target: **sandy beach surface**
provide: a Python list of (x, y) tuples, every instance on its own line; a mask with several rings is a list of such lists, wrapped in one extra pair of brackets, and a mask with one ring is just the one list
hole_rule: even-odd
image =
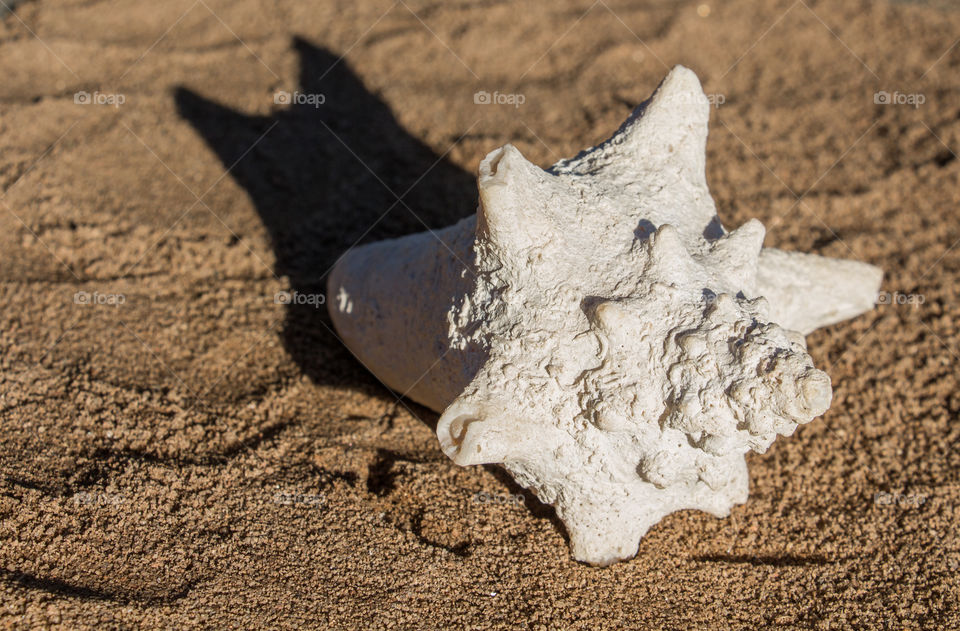
[[(947, 629), (960, 627), (960, 452), (960, 329), (960, 10), (958, 2), (820, 1), (496, 1), (38, 0), (18, 3), (0, 24), (0, 628), (420, 629)], [(676, 63), (695, 69), (713, 103), (706, 172), (723, 222), (734, 227), (755, 216), (767, 226), (766, 245), (870, 262), (884, 269), (883, 301), (873, 312), (814, 333), (808, 340), (815, 363), (832, 377), (835, 398), (829, 412), (750, 461), (751, 498), (724, 520), (690, 510), (669, 516), (644, 536), (635, 559), (600, 570), (573, 561), (557, 516), (495, 467), (457, 468), (441, 453), (433, 433), (438, 415), (385, 389), (338, 341), (323, 305), (277, 301), (278, 291), (319, 296), (335, 259), (353, 245), (444, 226), (475, 211), (475, 169), (485, 153), (509, 141), (543, 168), (606, 138)], [(476, 103), (483, 90), (502, 102)]]

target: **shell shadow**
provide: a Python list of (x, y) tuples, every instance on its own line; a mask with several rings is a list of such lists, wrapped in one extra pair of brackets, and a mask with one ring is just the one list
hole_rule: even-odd
[[(249, 195), (270, 238), (276, 261), (274, 272), (289, 279), (290, 290), (302, 294), (324, 294), (327, 273), (341, 255), (354, 245), (446, 226), (474, 212), (477, 198), (474, 178), (404, 130), (386, 104), (366, 88), (344, 59), (299, 37), (292, 44), (300, 59), (299, 87), (285, 103), (276, 104), (270, 116), (248, 115), (209, 99), (185, 87), (178, 87), (173, 95), (179, 115), (194, 127), (232, 176)], [(346, 350), (334, 335), (326, 309), (312, 304), (286, 304), (283, 341), (288, 354), (314, 382), (355, 387), (369, 392), (379, 385)]]
[[(327, 274), (341, 255), (356, 244), (397, 237), (431, 228), (439, 230), (475, 212), (477, 200), (475, 177), (449, 161), (403, 129), (387, 105), (367, 89), (344, 59), (299, 37), (292, 44), (300, 59), (299, 93), (308, 97), (322, 94), (324, 98), (303, 98), (301, 103), (278, 104), (270, 116), (249, 115), (220, 104), (182, 86), (173, 94), (179, 115), (195, 128), (235, 180), (248, 193), (270, 238), (276, 261), (274, 272), (289, 279), (290, 290), (305, 294), (324, 294)], [(282, 339), (288, 354), (315, 383), (352, 387), (372, 394), (383, 388), (332, 334), (332, 324), (325, 308), (318, 309), (309, 304), (287, 304)], [(552, 507), (540, 503), (532, 493), (519, 487), (501, 467), (486, 467), (508, 491), (523, 494), (528, 508), (536, 518), (550, 520), (565, 539), (567, 533)], [(437, 415), (411, 401), (407, 402), (431, 430), (436, 430)]]

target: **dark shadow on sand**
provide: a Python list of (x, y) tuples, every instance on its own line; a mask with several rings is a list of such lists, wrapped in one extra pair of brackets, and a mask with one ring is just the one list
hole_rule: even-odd
[[(174, 93), (178, 112), (197, 130), (237, 182), (248, 192), (270, 237), (276, 258), (275, 274), (289, 277), (290, 289), (303, 294), (324, 294), (327, 273), (341, 255), (354, 245), (444, 227), (474, 212), (477, 194), (473, 177), (406, 132), (383, 101), (367, 89), (343, 59), (298, 37), (292, 42), (301, 60), (299, 93), (305, 102), (275, 104), (271, 116), (249, 116), (181, 87)], [(343, 385), (344, 371), (354, 380), (363, 372), (344, 365), (329, 366), (330, 346), (339, 344), (327, 327), (333, 328), (324, 307), (287, 304), (283, 335), (286, 351), (314, 382)], [(351, 385), (365, 389), (377, 386), (371, 380)]]
[[(276, 258), (275, 274), (288, 276), (291, 290), (307, 294), (324, 293), (327, 273), (341, 255), (354, 245), (447, 226), (475, 212), (477, 195), (474, 176), (459, 168), (406, 132), (383, 101), (369, 91), (352, 71), (346, 61), (299, 38), (293, 44), (301, 59), (299, 92), (315, 103), (279, 104), (271, 116), (249, 116), (212, 101), (184, 87), (174, 93), (179, 114), (194, 126), (238, 183), (248, 192), (269, 235)], [(309, 377), (318, 383), (344, 385), (372, 392), (382, 386), (355, 361), (328, 363), (331, 345), (340, 348), (326, 310), (306, 305), (287, 305), (283, 336), (286, 351)], [(565, 538), (565, 530), (551, 507), (541, 504), (532, 493), (519, 487), (502, 468), (486, 466), (510, 492), (522, 494), (534, 517), (550, 519)], [(387, 454), (371, 473), (372, 492), (387, 493), (392, 483), (393, 455)], [(425, 422), (434, 430), (438, 416), (416, 405)]]

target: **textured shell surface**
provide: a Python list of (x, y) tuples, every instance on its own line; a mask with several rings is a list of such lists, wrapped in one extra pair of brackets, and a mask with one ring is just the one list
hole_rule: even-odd
[(693, 507), (721, 517), (748, 498), (747, 451), (764, 452), (778, 435), (787, 435), (826, 411), (831, 402), (831, 379), (813, 366), (803, 335), (873, 308), (882, 273), (868, 264), (763, 248), (764, 227), (754, 219), (730, 232), (720, 222), (704, 176), (709, 104), (694, 73), (678, 65), (609, 140), (545, 171), (529, 162), (510, 144), (492, 152), (480, 163), (478, 214), (449, 228), (355, 248), (342, 257), (328, 279), (331, 317), (346, 346), (386, 385), (441, 413), (436, 432), (443, 452), (459, 465), (499, 463), (542, 501), (553, 505), (566, 528), (575, 559), (603, 566), (635, 555), (642, 535), (668, 513)]

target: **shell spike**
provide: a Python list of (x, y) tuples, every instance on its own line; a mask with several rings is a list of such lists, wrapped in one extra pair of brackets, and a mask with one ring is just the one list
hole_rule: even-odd
[(748, 295), (753, 295), (755, 291), (758, 262), (765, 234), (765, 229), (760, 221), (751, 219), (740, 227), (711, 243), (707, 264), (711, 269), (720, 270), (720, 275), (734, 293), (741, 291)]
[(647, 241), (647, 246), (649, 257), (648, 272), (653, 272), (663, 280), (680, 279), (688, 275), (689, 270), (695, 263), (687, 248), (679, 231), (673, 226), (669, 224), (663, 224), (658, 229)]
[(509, 446), (513, 444), (507, 437), (510, 427), (505, 421), (504, 411), (486, 398), (475, 395), (461, 397), (447, 408), (438, 420), (437, 433), (442, 451), (457, 464), (463, 466), (503, 462), (507, 458)]
[(687, 68), (679, 65), (674, 67), (650, 98), (635, 109), (630, 118), (620, 129), (617, 135), (622, 137), (624, 148), (634, 155), (651, 155), (662, 156), (662, 160), (685, 166), (687, 172), (683, 175), (698, 180), (705, 180), (705, 149), (708, 130), (709, 102), (695, 73)]
[(608, 334), (619, 332), (629, 327), (632, 317), (630, 311), (624, 306), (616, 301), (609, 300), (600, 302), (593, 307), (590, 312), (590, 320), (599, 329)]
[(515, 251), (533, 244), (537, 238), (553, 232), (551, 219), (543, 199), (537, 192), (556, 184), (552, 176), (529, 161), (510, 143), (488, 154), (480, 164), (478, 177), (479, 205), (477, 231), (505, 249)]

